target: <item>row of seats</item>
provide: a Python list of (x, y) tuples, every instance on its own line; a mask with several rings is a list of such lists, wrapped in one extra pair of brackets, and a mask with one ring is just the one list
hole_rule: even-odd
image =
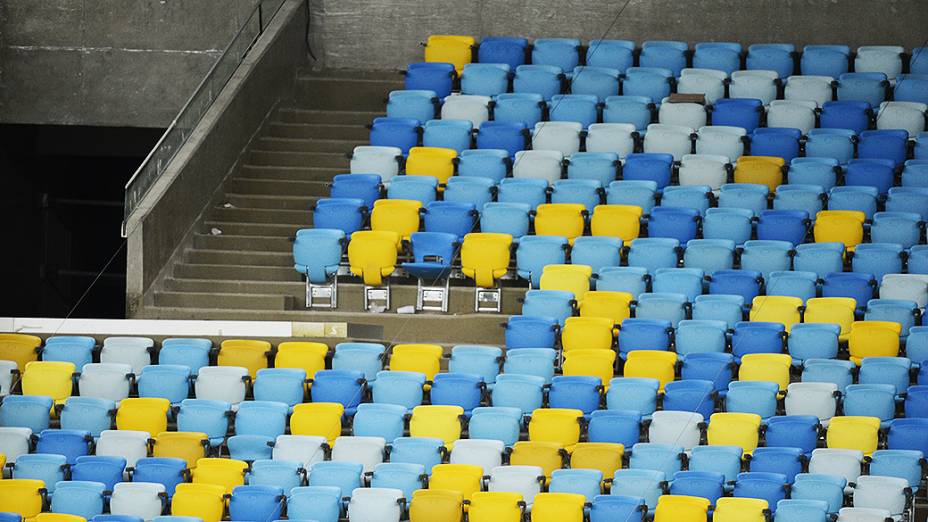
[(591, 39), (585, 47), (578, 38), (539, 38), (530, 43), (525, 37), (485, 37), (478, 43), (472, 36), (432, 35), (425, 44), (425, 62), (451, 63), (454, 71), (460, 74), (469, 63), (505, 64), (514, 69), (524, 64), (551, 65), (569, 72), (580, 64), (624, 71), (633, 66), (669, 68), (677, 74), (688, 66), (722, 71), (731, 74), (740, 69), (777, 71), (784, 78), (795, 73), (836, 77), (852, 69), (858, 72), (881, 72), (894, 79), (907, 68), (911, 73), (928, 73), (928, 48), (913, 48), (909, 56), (901, 46), (861, 46), (854, 51), (846, 45), (807, 45), (799, 52), (793, 44), (775, 43), (750, 44), (746, 52), (740, 43), (728, 42), (698, 42), (691, 51), (687, 42), (662, 40), (644, 41), (639, 48), (632, 40)]

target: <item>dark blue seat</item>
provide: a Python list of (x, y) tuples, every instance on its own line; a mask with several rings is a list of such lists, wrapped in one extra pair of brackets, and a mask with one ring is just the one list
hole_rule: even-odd
[(282, 488), (265, 485), (242, 485), (234, 488), (229, 503), (229, 513), (231, 521), (269, 521), (279, 519), (283, 508), (285, 496)]
[(154, 457), (138, 459), (132, 475), (133, 482), (145, 482), (163, 484), (169, 497), (173, 496), (177, 484), (185, 482), (188, 477), (186, 462), (182, 459), (178, 458)]
[(908, 131), (900, 129), (884, 129), (880, 130), (868, 130), (860, 133), (860, 140), (858, 144), (858, 159), (882, 159), (891, 160), (895, 166), (901, 165), (906, 161), (907, 153)]
[(657, 104), (662, 100), (670, 95), (674, 74), (672, 70), (659, 67), (628, 67), (622, 81), (622, 88), (623, 96), (641, 96), (646, 98), (650, 103)]
[[(330, 196), (334, 199), (360, 199), (365, 207), (372, 209), (375, 201), (381, 198), (382, 186), (382, 181), (380, 176), (376, 174), (341, 174), (333, 177), (330, 189)], [(322, 228), (317, 225), (316, 228)]]
[(928, 419), (922, 418), (901, 418), (891, 421), (887, 437), (887, 449), (919, 450), (928, 455)]
[(875, 187), (881, 194), (885, 195), (893, 187), (895, 175), (895, 163), (890, 159), (856, 159), (849, 162), (845, 169), (845, 184), (849, 186), (862, 186)]
[(792, 483), (798, 473), (802, 473), (805, 459), (804, 453), (801, 448), (789, 447), (776, 447), (768, 446), (755, 449), (751, 456), (747, 457), (749, 464), (749, 468), (751, 472), (761, 472), (778, 473), (786, 476), (788, 483)]
[(641, 415), (638, 411), (618, 410), (598, 410), (591, 413), (587, 431), (589, 442), (605, 442), (622, 444), (626, 447), (631, 447), (640, 441)]
[(403, 154), (408, 154), (410, 148), (417, 146), (420, 134), (420, 121), (410, 118), (401, 118), (379, 117), (374, 120), (370, 129), (370, 145), (375, 146), (389, 146), (396, 147), (402, 150)]
[(801, 74), (806, 75), (825, 76), (829, 76), (836, 79), (842, 74), (848, 72), (850, 50), (847, 45), (806, 45), (803, 49), (800, 64)]
[(612, 522), (616, 521), (631, 522), (641, 522), (645, 519), (645, 515), (647, 511), (647, 506), (644, 498), (619, 495), (599, 495), (594, 498), (590, 508), (590, 522)]
[(35, 452), (40, 453), (64, 455), (67, 459), (68, 465), (73, 465), (78, 457), (88, 455), (93, 438), (89, 431), (65, 429), (47, 429), (40, 432), (36, 443)]
[(422, 63), (413, 63), (409, 64), (405, 73), (405, 89), (410, 90), (431, 90), (435, 92), (439, 98), (443, 98), (451, 94), (453, 86), (453, 80), (456, 75), (454, 65), (449, 63), (431, 62), (424, 62)]
[(540, 38), (533, 41), (532, 50), (532, 63), (555, 66), (564, 71), (570, 71), (579, 64), (579, 52), (581, 47), (581, 43), (579, 39), (571, 38)]
[(551, 408), (579, 409), (587, 416), (600, 408), (603, 387), (599, 377), (581, 376), (557, 376), (552, 379), (549, 391), (548, 401)]
[(364, 372), (344, 370), (321, 370), (316, 372), (311, 389), (312, 402), (337, 402), (344, 406), (346, 415), (353, 415), (357, 407), (363, 399), (367, 386)]
[(655, 67), (668, 69), (672, 71), (674, 77), (678, 77), (683, 68), (687, 67), (687, 59), (686, 55), (688, 48), (687, 42), (653, 40), (655, 41), (645, 41), (642, 45), (642, 49), (639, 58), (640, 65), (643, 67)]
[(741, 357), (748, 354), (765, 353), (783, 353), (786, 346), (787, 335), (783, 324), (770, 322), (745, 322), (736, 323), (732, 336), (732, 353), (739, 362)]
[(748, 134), (753, 133), (756, 128), (760, 126), (761, 115), (763, 112), (763, 102), (757, 99), (743, 98), (736, 99), (719, 99), (712, 106), (711, 113), (711, 124), (715, 126), (722, 125), (727, 126), (740, 127), (745, 129)]
[(423, 219), (426, 232), (445, 233), (455, 235), (459, 240), (463, 240), (464, 235), (474, 231), (479, 214), (473, 204), (442, 201), (432, 201), (425, 208)]
[(366, 215), (366, 206), (364, 200), (353, 198), (324, 198), (317, 201), (313, 209), (313, 225), (316, 228), (335, 229), (342, 230), (348, 237), (354, 232), (363, 228)]
[(758, 240), (778, 240), (787, 241), (795, 245), (803, 243), (808, 232), (808, 228), (811, 223), (808, 213), (803, 210), (764, 210), (759, 217), (756, 228)]
[(513, 70), (520, 65), (525, 64), (528, 42), (526, 38), (516, 37), (485, 37), (481, 39), (478, 49), (478, 61), (481, 63), (494, 63), (507, 64)]
[(637, 350), (669, 350), (673, 336), (673, 326), (670, 321), (649, 319), (630, 318), (623, 321), (619, 328), (618, 343), (620, 350), (619, 355), (623, 360), (627, 358), (629, 352)]
[(724, 487), (725, 477), (721, 473), (709, 471), (681, 471), (674, 474), (670, 487), (669, 493), (672, 495), (681, 495), (705, 498), (709, 500), (710, 504), (714, 505), (717, 501), (724, 493)]
[(678, 381), (668, 382), (665, 386), (663, 405), (663, 410), (695, 412), (699, 413), (707, 420), (713, 413), (715, 406), (716, 393), (713, 381), (698, 379), (687, 379)]
[(477, 149), (498, 149), (507, 151), (510, 157), (514, 156), (516, 152), (526, 149), (529, 135), (529, 132), (525, 123), (519, 122), (489, 121), (483, 123), (479, 128), (476, 139)]
[(709, 281), (709, 294), (725, 294), (742, 296), (745, 303), (751, 303), (756, 296), (760, 295), (761, 286), (763, 282), (763, 278), (761, 272), (750, 270), (718, 270), (711, 274)]
[(123, 482), (123, 476), (127, 463), (125, 458), (114, 456), (105, 456), (88, 455), (76, 457), (74, 464), (70, 466), (71, 480), (78, 481), (86, 481), (104, 483), (106, 491), (112, 491), (115, 484), (119, 482)]
[(795, 48), (793, 44), (765, 43), (749, 45), (746, 60), (746, 68), (749, 70), (773, 70), (777, 72), (780, 78), (787, 78), (794, 74), (795, 66), (794, 56), (795, 54)]
[(473, 409), (480, 406), (486, 387), (482, 376), (474, 374), (456, 373), (440, 373), (435, 376), (430, 393), (432, 405), (447, 405), (460, 406), (465, 410), (465, 414), (469, 415)]
[(659, 237), (676, 239), (683, 243), (696, 238), (700, 217), (699, 210), (691, 208), (655, 207), (651, 211), (648, 221), (648, 234), (650, 238)]
[(856, 72), (841, 74), (837, 79), (837, 100), (862, 101), (868, 102), (872, 106), (877, 107), (886, 100), (887, 88), (890, 84), (886, 74), (879, 72)]
[(834, 101), (823, 104), (820, 120), (820, 128), (846, 129), (851, 130), (859, 134), (869, 128), (872, 112), (870, 104), (866, 102), (858, 101)]
[(837, 272), (827, 274), (824, 278), (824, 282), (822, 288), (822, 293), (823, 297), (848, 297), (856, 299), (857, 308), (864, 308), (869, 300), (876, 297), (875, 293), (878, 286), (877, 282), (872, 274), (865, 273)]
[(771, 511), (774, 511), (778, 501), (786, 498), (788, 481), (787, 476), (780, 473), (756, 472), (745, 472), (738, 475), (733, 492), (733, 497), (746, 498), (753, 498), (762, 499), (767, 501)]
[(756, 128), (751, 135), (750, 147), (751, 155), (760, 156), (771, 156), (782, 157), (785, 161), (789, 162), (800, 155), (800, 140), (802, 133), (799, 129), (789, 128)]
[(816, 447), (821, 426), (818, 418), (814, 416), (796, 415), (788, 415), (786, 416), (777, 416), (766, 420), (762, 428), (765, 435), (765, 441), (769, 447), (792, 447), (799, 448), (808, 456)]
[(411, 275), (420, 279), (430, 281), (447, 278), (451, 271), (456, 245), (458, 239), (457, 235), (441, 232), (416, 232), (411, 235), (411, 242), (414, 262), (403, 262), (403, 269)]
[(905, 408), (905, 416), (908, 418), (928, 418), (928, 386), (924, 385), (916, 385), (908, 387), (904, 402)]
[(661, 153), (634, 153), (627, 156), (621, 168), (621, 176), (623, 180), (653, 181), (657, 183), (658, 189), (662, 189), (670, 184), (674, 159), (671, 154)]
[(702, 42), (696, 44), (693, 59), (693, 67), (701, 69), (711, 69), (723, 71), (730, 75), (733, 72), (741, 69), (741, 59), (742, 47), (740, 43), (732, 42)]
[(555, 348), (556, 334), (558, 328), (557, 319), (550, 318), (523, 316), (510, 316), (505, 326), (505, 344), (507, 349), (528, 348)]
[(713, 382), (714, 391), (726, 390), (733, 378), (737, 367), (732, 354), (707, 352), (708, 353), (693, 353), (685, 355), (682, 359), (680, 374), (682, 380), (705, 380)]

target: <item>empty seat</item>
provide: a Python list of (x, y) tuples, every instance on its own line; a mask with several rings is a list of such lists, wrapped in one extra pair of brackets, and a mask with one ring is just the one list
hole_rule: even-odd
[(854, 155), (854, 142), (857, 133), (852, 129), (836, 128), (821, 128), (819, 129), (812, 129), (807, 133), (806, 140), (806, 156), (814, 158), (831, 158), (835, 159), (840, 163), (847, 163)]
[(681, 160), (683, 156), (692, 153), (692, 135), (694, 132), (693, 128), (666, 124), (655, 123), (648, 125), (644, 140), (644, 153), (660, 153), (672, 155), (675, 161)]
[[(731, 241), (737, 244), (742, 244), (750, 239), (753, 232), (753, 210), (741, 208), (709, 208), (703, 220), (703, 237), (708, 240), (716, 240)], [(756, 195), (758, 193), (751, 191)]]
[(731, 74), (731, 80), (729, 86), (729, 98), (760, 99), (765, 105), (776, 99), (779, 83), (779, 77), (776, 71), (764, 70), (748, 70), (744, 71), (733, 71)]
[(661, 124), (682, 126), (692, 128), (698, 128), (706, 125), (707, 119), (706, 107), (700, 103), (672, 101), (672, 98), (665, 98), (662, 102), (658, 111), (658, 120)]
[(561, 92), (565, 77), (560, 67), (543, 64), (535, 64), (531, 65), (521, 65), (516, 68), (513, 83), (513, 93), (528, 93), (540, 95), (546, 100)]
[(597, 122), (599, 118), (598, 99), (596, 95), (575, 93), (567, 95), (554, 95), (548, 103), (548, 111), (550, 121), (570, 122), (577, 122), (581, 124), (582, 128), (586, 128)]
[(747, 69), (756, 70), (756, 69), (777, 71), (778, 75), (782, 78), (789, 76), (794, 71), (794, 60), (795, 48), (792, 44), (770, 43), (756, 44), (749, 46), (746, 58), (746, 65)]
[(478, 51), (478, 61), (482, 63), (497, 64), (506, 64), (513, 68), (525, 63), (528, 42), (525, 38), (511, 37), (485, 37), (480, 40)]
[(905, 130), (910, 136), (914, 136), (925, 130), (925, 124), (924, 117), (928, 108), (925, 103), (899, 101), (881, 102), (877, 115), (876, 122), (876, 129), (894, 129)]
[(723, 97), (725, 93), (725, 83), (729, 77), (727, 72), (710, 68), (687, 68), (682, 70), (677, 81), (677, 92), (681, 94), (701, 94), (705, 97), (705, 101), (710, 104)]
[(530, 221), (529, 214), (531, 207), (523, 203), (515, 203), (496, 202), (488, 203), (484, 206), (480, 216), (481, 232), (509, 234), (514, 238), (520, 238), (528, 233)]
[(526, 148), (526, 139), (528, 136), (527, 125), (521, 122), (492, 121), (484, 123), (477, 134), (476, 143), (478, 149), (484, 149), (503, 150), (507, 151), (510, 157), (514, 156), (516, 152)]
[(740, 69), (742, 48), (740, 43), (733, 42), (704, 42), (696, 44), (693, 59), (693, 67), (722, 71), (729, 74)]
[(652, 103), (656, 103), (669, 95), (671, 91), (671, 83), (676, 74), (669, 69), (658, 67), (630, 67), (626, 70), (622, 83), (623, 96), (640, 96), (647, 97)]
[(777, 240), (753, 240), (745, 242), (741, 250), (741, 269), (760, 272), (765, 278), (772, 272), (789, 270), (791, 263), (791, 255), (793, 244), (787, 241)]
[(467, 95), (475, 95), (492, 96), (507, 92), (509, 84), (510, 67), (507, 63), (473, 63), (465, 64), (461, 74), (461, 93)]
[(459, 75), (465, 64), (472, 62), (473, 48), (475, 44), (475, 39), (470, 36), (446, 35), (430, 35), (425, 45), (425, 62), (433, 62), (450, 63), (454, 65)]
[(644, 131), (652, 121), (653, 114), (655, 106), (652, 100), (649, 96), (635, 96), (628, 95), (624, 96), (610, 96), (606, 98), (603, 110), (603, 122), (610, 124), (625, 124), (633, 126), (638, 131)]
[(815, 101), (807, 100), (785, 99), (787, 100), (775, 100), (771, 101), (767, 108), (767, 124), (769, 128), (793, 129), (787, 134), (792, 134), (792, 131), (797, 130), (804, 134), (808, 133), (811, 129), (815, 128), (816, 120), (816, 113), (817, 105)]
[(537, 150), (559, 151), (561, 154), (568, 155), (580, 151), (581, 141), (581, 134), (583, 127), (582, 123), (571, 121), (548, 121), (536, 123), (532, 136), (532, 149)]
[(711, 416), (707, 433), (709, 445), (731, 445), (741, 447), (745, 454), (751, 454), (758, 444), (758, 435), (761, 419), (757, 414), (733, 413), (716, 413)]

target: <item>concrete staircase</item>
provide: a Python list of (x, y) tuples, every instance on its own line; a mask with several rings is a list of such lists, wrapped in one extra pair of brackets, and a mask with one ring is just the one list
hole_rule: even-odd
[[(382, 340), (502, 343), (502, 329), (497, 325), (506, 319), (498, 315), (473, 314), (473, 285), (463, 282), (453, 287), (449, 314), (400, 315), (393, 313), (376, 314), (361, 312), (363, 286), (351, 278), (340, 279), (338, 311), (308, 311), (304, 306), (305, 285), (293, 269), (290, 240), (300, 228), (312, 227), (311, 204), (328, 193), (328, 183), (334, 175), (348, 171), (347, 153), (368, 140), (367, 124), (384, 112), (384, 99), (390, 90), (402, 88), (401, 76), (391, 73), (376, 75), (346, 71), (319, 73), (302, 72), (298, 75), (295, 99), (279, 107), (246, 154), (242, 166), (227, 179), (216, 205), (196, 224), (194, 236), (155, 285), (137, 318), (249, 319), (299, 321), (337, 321), (370, 325), (382, 329)], [(393, 281), (393, 309), (415, 303), (415, 280)], [(505, 313), (518, 313), (523, 288), (506, 288), (503, 299)]]

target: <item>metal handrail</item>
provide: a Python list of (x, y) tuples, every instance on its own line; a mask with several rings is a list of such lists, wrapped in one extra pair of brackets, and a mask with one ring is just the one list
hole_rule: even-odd
[[(124, 208), (124, 219), (122, 225), (122, 237), (128, 237), (127, 225), (129, 218), (189, 138), (193, 130), (199, 123), (267, 27), (283, 5), (284, 0), (260, 0), (206, 74), (139, 167), (125, 185)], [(181, 122), (193, 115), (192, 119), (181, 128)], [(270, 9), (265, 8), (266, 3), (270, 4)]]

